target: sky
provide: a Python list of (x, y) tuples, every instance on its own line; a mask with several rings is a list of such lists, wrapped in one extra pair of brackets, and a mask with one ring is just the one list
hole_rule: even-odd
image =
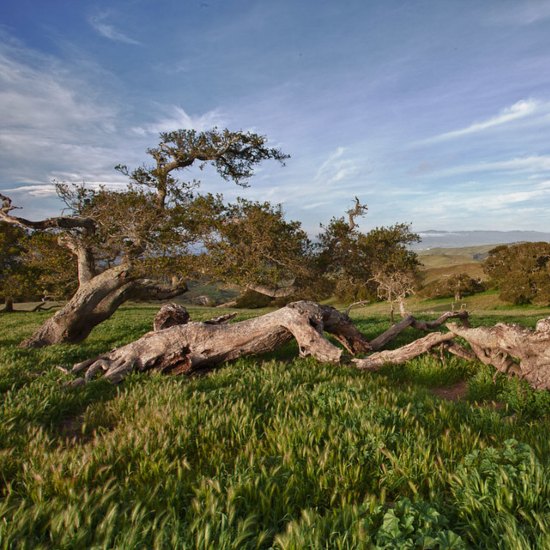
[(168, 0), (3, 0), (0, 10), (0, 192), (10, 196), (25, 217), (37, 219), (60, 212), (52, 181), (100, 183), (123, 189), (127, 180), (112, 168), (120, 163), (133, 167), (147, 162), (146, 149), (158, 143), (159, 132), (183, 128), (208, 129), (215, 126), (266, 134), (270, 143), (292, 156), (283, 168), (272, 160), (261, 165), (245, 190), (222, 180), (213, 173), (190, 169), (181, 179), (201, 178), (203, 192), (222, 192), (228, 201), (240, 196), (282, 204), (288, 218), (300, 220), (313, 235), (334, 216), (343, 215), (356, 196), (370, 208), (361, 228), (410, 222), (414, 230), (550, 230), (550, 0)]

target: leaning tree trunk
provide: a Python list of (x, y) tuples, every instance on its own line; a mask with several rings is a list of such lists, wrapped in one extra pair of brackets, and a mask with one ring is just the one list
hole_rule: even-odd
[(166, 287), (148, 279), (137, 279), (132, 277), (128, 266), (120, 265), (109, 269), (81, 284), (77, 291), (67, 304), (39, 327), (31, 337), (21, 343), (21, 347), (41, 347), (61, 343), (77, 343), (83, 341), (97, 325), (110, 318), (120, 305), (131, 299), (168, 299), (183, 293), (187, 289), (184, 285)]

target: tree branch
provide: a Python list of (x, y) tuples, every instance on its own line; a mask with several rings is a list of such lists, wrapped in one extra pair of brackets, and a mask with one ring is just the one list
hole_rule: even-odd
[(2, 206), (0, 209), (0, 220), (8, 223), (35, 230), (43, 230), (55, 228), (70, 230), (71, 229), (81, 229), (85, 230), (91, 234), (95, 232), (96, 227), (95, 222), (91, 218), (76, 216), (64, 216), (49, 218), (38, 221), (33, 221), (20, 217), (13, 216), (8, 213), (12, 210), (16, 208), (12, 206), (12, 201), (4, 195), (0, 194), (0, 198), (2, 201)]

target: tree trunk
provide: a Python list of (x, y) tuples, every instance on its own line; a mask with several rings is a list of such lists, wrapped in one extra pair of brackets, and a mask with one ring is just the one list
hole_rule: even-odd
[(4, 313), (13, 313), (14, 311), (13, 303), (13, 299), (10, 295), (5, 298), (5, 303), (4, 307), (0, 311)]
[(131, 299), (169, 299), (186, 291), (186, 286), (166, 287), (160, 286), (149, 280), (143, 279), (135, 279), (131, 277), (128, 266), (120, 265), (111, 268), (94, 277), (80, 286), (77, 291), (64, 307), (57, 312), (35, 331), (31, 337), (21, 343), (21, 347), (43, 347), (49, 345), (63, 343), (77, 343), (83, 341), (97, 325), (111, 317), (121, 304)]
[(486, 364), (492, 365), (499, 371), (505, 374), (514, 374), (524, 379), (535, 389), (550, 389), (550, 318), (539, 320), (534, 331), (514, 324), (498, 324), (493, 327), (465, 328), (450, 323), (447, 327), (454, 335), (462, 337), (468, 343), (479, 360)]
[[(209, 322), (186, 322), (188, 318), (185, 311), (172, 305), (164, 306), (155, 319), (155, 327), (170, 327), (148, 333), (138, 340), (108, 353), (74, 366), (72, 372), (83, 373), (85, 382), (100, 373), (113, 382), (121, 381), (129, 372), (153, 370), (171, 374), (190, 373), (198, 369), (214, 366), (242, 356), (273, 351), (294, 337), (298, 343), (300, 356), (312, 356), (323, 362), (337, 363), (341, 362), (343, 350), (335, 346), (322, 335), (324, 331), (331, 334), (352, 354), (370, 352), (373, 348), (352, 323), (348, 316), (329, 306), (323, 306), (312, 302), (300, 301), (263, 316), (228, 325), (219, 324), (227, 320), (226, 316)], [(418, 321), (411, 316), (382, 335), (378, 342), (387, 342), (409, 326), (426, 329), (437, 326), (450, 317), (465, 317), (465, 311), (458, 314), (450, 313), (431, 323)], [(406, 360), (426, 351), (432, 347), (454, 338), (453, 334), (434, 333), (428, 336), (415, 346), (410, 345), (399, 360)], [(372, 356), (378, 365), (399, 359), (397, 355), (381, 355), (394, 352), (384, 352)], [(360, 368), (374, 368), (372, 363), (356, 365)], [(171, 326), (175, 322), (183, 323)]]
[(399, 311), (402, 318), (406, 318), (407, 314), (405, 303), (405, 298), (404, 296), (400, 296), (396, 299), (398, 300)]
[(301, 300), (276, 311), (259, 317), (228, 325), (210, 322), (192, 322), (149, 333), (136, 341), (99, 357), (84, 362), (72, 367), (75, 373), (85, 372), (85, 380), (89, 380), (99, 373), (115, 383), (134, 370), (141, 371), (154, 370), (171, 374), (189, 373), (198, 369), (214, 366), (247, 355), (264, 353), (276, 349), (294, 337), (298, 343), (300, 356), (312, 356), (322, 362), (339, 363), (343, 351), (324, 338), (323, 330), (332, 333), (348, 350), (365, 351), (371, 348), (348, 318), (333, 308)]

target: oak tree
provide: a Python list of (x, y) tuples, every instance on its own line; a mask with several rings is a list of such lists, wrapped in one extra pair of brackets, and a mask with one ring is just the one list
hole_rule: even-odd
[(202, 168), (210, 164), (223, 179), (246, 187), (257, 165), (270, 158), (283, 163), (287, 156), (278, 149), (267, 147), (266, 138), (255, 133), (214, 129), (208, 131), (180, 130), (161, 134), (159, 145), (147, 151), (153, 163), (131, 170), (121, 164), (116, 168), (131, 179), (129, 187), (121, 192), (105, 188), (96, 189), (59, 183), (56, 190), (66, 204), (66, 213), (56, 217), (35, 221), (13, 215), (14, 207), (9, 197), (1, 195), (0, 220), (34, 231), (54, 233), (60, 244), (68, 249), (75, 258), (78, 272), (78, 288), (66, 305), (36, 331), (23, 345), (36, 347), (63, 342), (77, 342), (85, 339), (95, 326), (111, 316), (121, 304), (130, 299), (167, 299), (185, 292), (185, 271), (194, 260), (190, 252), (200, 238), (200, 229), (205, 226), (200, 220), (209, 204), (197, 194), (198, 181), (181, 181), (176, 177), (179, 172), (195, 165)]
[(516, 304), (540, 303), (546, 305), (550, 304), (550, 243), (544, 242), (533, 242), (531, 243), (522, 243), (509, 246), (503, 245), (495, 248), (489, 252), (489, 256), (484, 263), (484, 270), (499, 290), (501, 299)]

